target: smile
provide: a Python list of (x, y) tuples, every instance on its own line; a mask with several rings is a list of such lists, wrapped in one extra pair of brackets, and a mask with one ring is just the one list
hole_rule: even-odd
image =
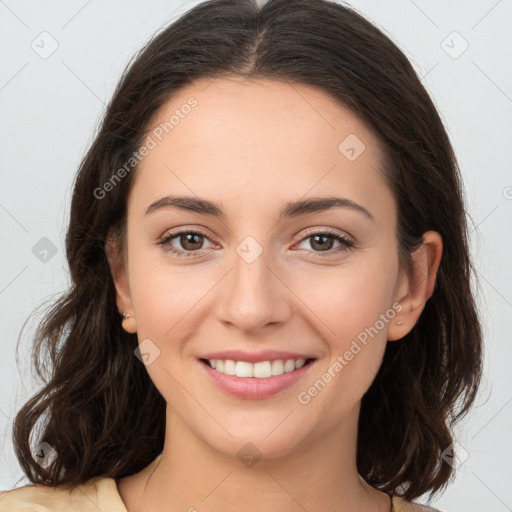
[(210, 380), (219, 389), (226, 394), (244, 399), (263, 399), (276, 394), (295, 384), (309, 372), (311, 367), (315, 366), (316, 358), (304, 359), (271, 360), (255, 362), (215, 359), (199, 359), (200, 366)]
[(209, 364), (209, 366), (217, 371), (226, 375), (235, 375), (242, 378), (268, 378), (272, 376), (277, 376), (294, 371), (303, 367), (309, 360), (301, 359), (293, 360), (295, 359), (264, 361), (254, 363), (243, 361), (207, 359), (209, 360), (201, 360)]

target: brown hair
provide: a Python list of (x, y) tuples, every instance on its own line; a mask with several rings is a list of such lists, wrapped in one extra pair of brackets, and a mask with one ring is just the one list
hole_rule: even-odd
[[(436, 286), (416, 325), (403, 339), (388, 344), (380, 371), (361, 401), (356, 465), (361, 476), (375, 488), (400, 494), (409, 500), (428, 492), (434, 494), (445, 487), (454, 469), (439, 456), (452, 442), (452, 425), (465, 415), (474, 401), (481, 375), (482, 334), (469, 279), (476, 277), (469, 253), (460, 174), (450, 141), (435, 107), (407, 58), (385, 34), (351, 8), (328, 0), (271, 0), (259, 7), (255, 0), (211, 0), (198, 4), (150, 40), (125, 69), (92, 144), (81, 163), (74, 185), (66, 248), (72, 283), (70, 290), (54, 302), (36, 331), (33, 361), (39, 375), (49, 372), (43, 388), (21, 408), (15, 420), (13, 434), (16, 454), (31, 483), (76, 485), (98, 475), (120, 478), (137, 472), (149, 464), (164, 448), (165, 402), (134, 353), (138, 338), (122, 329), (104, 246), (109, 235), (116, 232), (122, 247), (126, 215), (126, 198), (135, 173), (129, 173), (102, 199), (97, 192), (142, 144), (150, 119), (178, 90), (196, 79), (230, 74), (254, 78), (262, 77), (316, 86), (353, 111), (378, 136), (385, 150), (384, 175), (398, 205), (397, 244), (402, 268), (410, 269), (412, 251), (421, 245), (423, 232), (431, 229), (441, 234), (444, 246)], [(46, 470), (34, 460), (31, 444), (33, 435), (38, 442), (48, 442), (59, 455)]]

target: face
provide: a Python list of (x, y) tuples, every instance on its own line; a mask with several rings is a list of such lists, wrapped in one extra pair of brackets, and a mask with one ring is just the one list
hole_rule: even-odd
[[(266, 80), (221, 79), (198, 81), (184, 89), (157, 113), (148, 130), (148, 152), (139, 166), (128, 201), (126, 273), (116, 279), (119, 310), (134, 313), (141, 351), (146, 353), (147, 372), (168, 404), (169, 418), (217, 450), (233, 455), (249, 440), (264, 453), (276, 456), (311, 444), (357, 416), (359, 402), (378, 371), (388, 339), (400, 337), (392, 331), (398, 318), (399, 300), (407, 293), (399, 267), (395, 232), (397, 209), (393, 196), (380, 175), (382, 151), (375, 136), (351, 112), (314, 87)], [(267, 351), (280, 351), (313, 360), (297, 370), (269, 378), (222, 377), (230, 388), (223, 388), (202, 359), (213, 353), (232, 349), (258, 355)], [(300, 202), (330, 198), (342, 199), (329, 207), (300, 208)], [(270, 363), (258, 366), (260, 372), (279, 370), (278, 352), (263, 354)], [(191, 198), (197, 206), (187, 209), (184, 201), (172, 203), (167, 196)], [(196, 212), (199, 199), (210, 203)]]

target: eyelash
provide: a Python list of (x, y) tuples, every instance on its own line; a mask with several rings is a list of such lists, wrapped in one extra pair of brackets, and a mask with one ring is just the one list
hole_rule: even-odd
[[(324, 251), (307, 251), (320, 258), (328, 257), (338, 253), (352, 249), (356, 245), (351, 240), (328, 228), (320, 231), (310, 231), (298, 242), (300, 243), (316, 235), (327, 235), (332, 237), (337, 241), (341, 243), (340, 247), (323, 252)], [(163, 250), (179, 257), (191, 257), (204, 254), (202, 252), (207, 250), (184, 251), (174, 248), (170, 243), (173, 239), (185, 234), (196, 234), (208, 239), (206, 235), (200, 231), (188, 228), (174, 233), (170, 233), (160, 240), (157, 244), (162, 246)]]

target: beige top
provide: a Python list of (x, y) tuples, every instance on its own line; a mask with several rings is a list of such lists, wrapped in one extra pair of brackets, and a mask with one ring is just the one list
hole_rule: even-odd
[[(38, 485), (31, 485), (0, 493), (0, 512), (119, 512), (128, 512), (117, 490), (116, 481), (111, 478), (100, 478), (92, 479), (70, 491), (63, 490), (53, 487)], [(393, 501), (393, 512), (440, 512), (435, 509), (411, 502), (407, 502), (401, 498), (394, 496)]]
[[(96, 477), (70, 490), (55, 487), (40, 485), (29, 485), (0, 493), (0, 512), (128, 512), (118, 492), (116, 480), (108, 477)], [(406, 501), (398, 497), (392, 497), (393, 508), (391, 512), (440, 512), (435, 509), (418, 504)], [(156, 464), (157, 458), (152, 464)]]

